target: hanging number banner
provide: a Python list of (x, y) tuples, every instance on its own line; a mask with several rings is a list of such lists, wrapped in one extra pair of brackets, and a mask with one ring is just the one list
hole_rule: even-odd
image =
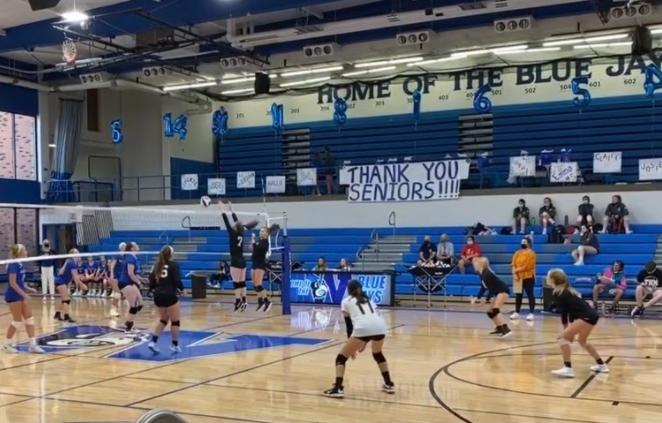
[(297, 186), (317, 186), (317, 168), (305, 168), (303, 169), (297, 169)]
[(655, 158), (651, 159), (639, 159), (639, 181), (645, 181), (662, 180), (662, 158)]
[(510, 164), (509, 177), (534, 177), (536, 169), (536, 156), (516, 156), (510, 158)]
[(265, 181), (266, 185), (266, 193), (271, 194), (284, 194), (286, 190), (286, 176), (267, 176)]
[(550, 183), (576, 183), (578, 179), (578, 162), (555, 162), (551, 164), (550, 171)]
[(255, 189), (255, 171), (250, 172), (237, 172), (237, 188), (244, 189)]
[(450, 160), (446, 161), (359, 166), (347, 166), (342, 168), (340, 179), (349, 182), (348, 200), (354, 202), (381, 202), (437, 200), (454, 199), (459, 198), (461, 181), (468, 172), (464, 169), (470, 165), (466, 160)]
[(198, 184), (198, 175), (196, 174), (185, 174), (181, 176), (181, 188), (184, 192), (185, 191), (197, 190), (199, 185)]
[(219, 195), (221, 196), (226, 194), (226, 182), (225, 178), (209, 178), (207, 184), (208, 195)]
[(618, 173), (622, 172), (622, 152), (601, 152), (599, 153), (594, 153), (593, 164), (593, 173)]

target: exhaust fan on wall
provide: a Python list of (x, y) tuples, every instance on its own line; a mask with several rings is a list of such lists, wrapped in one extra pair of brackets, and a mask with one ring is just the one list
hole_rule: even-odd
[(638, 18), (644, 16), (648, 16), (652, 14), (653, 8), (651, 4), (643, 3), (630, 3), (625, 6), (615, 7), (610, 9), (610, 15), (612, 19), (618, 20), (623, 19)]
[(234, 68), (243, 67), (247, 65), (247, 62), (245, 58), (241, 57), (233, 57), (229, 58), (224, 58), (220, 60), (221, 67), (225, 69), (229, 69)]
[(494, 21), (494, 28), (497, 33), (501, 33), (517, 31), (529, 30), (532, 28), (534, 21), (533, 17), (529, 16), (524, 17), (511, 18), (500, 20)]
[(430, 31), (418, 31), (420, 32), (404, 33), (396, 35), (396, 43), (400, 46), (406, 46), (420, 44), (425, 44), (430, 42), (431, 36)]
[(104, 76), (100, 73), (92, 73), (90, 74), (83, 74), (79, 76), (81, 83), (86, 85), (89, 84), (95, 84), (99, 83), (104, 82)]
[(166, 76), (171, 73), (170, 72), (169, 70), (163, 67), (148, 67), (142, 69), (143, 76), (146, 78), (151, 78), (162, 77)]
[(312, 58), (334, 56), (336, 49), (336, 45), (332, 43), (316, 45), (311, 46), (307, 46), (303, 48), (303, 53), (306, 58)]

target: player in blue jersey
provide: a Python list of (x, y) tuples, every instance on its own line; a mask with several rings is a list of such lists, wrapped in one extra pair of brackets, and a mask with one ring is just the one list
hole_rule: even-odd
[(105, 257), (101, 255), (98, 268), (99, 270), (97, 282), (101, 288), (97, 296), (100, 297), (107, 297), (108, 295), (110, 272), (109, 264)]
[(136, 333), (137, 331), (133, 328), (136, 315), (143, 307), (143, 301), (140, 289), (141, 284), (148, 282), (140, 277), (141, 270), (139, 261), (137, 257), (133, 252), (139, 251), (138, 243), (132, 242), (126, 245), (126, 253), (124, 257), (123, 270), (118, 280), (118, 284), (121, 292), (129, 303), (129, 313), (126, 319), (125, 328), (125, 333)]
[[(110, 266), (110, 283), (112, 291), (111, 298), (111, 304), (110, 317), (120, 317), (119, 308), (119, 304), (122, 296), (119, 287), (118, 280), (122, 273), (124, 266), (124, 254), (120, 254), (113, 261)], [(118, 248), (120, 252), (126, 251), (126, 243), (120, 243)]]
[[(71, 317), (69, 313), (71, 300), (69, 294), (69, 284), (73, 282), (77, 290), (87, 291), (87, 288), (80, 278), (79, 269), (81, 265), (81, 258), (77, 256), (66, 260), (56, 276), (55, 281), (56, 290), (61, 295), (61, 304), (59, 308), (56, 302), (56, 311), (54, 319), (68, 323), (76, 323)], [(77, 255), (81, 253), (76, 249), (71, 249), (69, 252), (70, 255)]]
[[(5, 300), (10, 310), (12, 317), (12, 321), (7, 330), (5, 343), (3, 347), (3, 351), (14, 352), (18, 352), (12, 345), (14, 336), (24, 323), (29, 339), (29, 351), (35, 353), (43, 353), (44, 351), (37, 345), (35, 337), (34, 319), (32, 311), (30, 298), (29, 294), (36, 294), (36, 290), (26, 286), (24, 282), (24, 269), (22, 263), (18, 262), (13, 262), (7, 265), (7, 271), (9, 279), (9, 285), (5, 294)], [(11, 247), (10, 259), (18, 259), (27, 257), (27, 249), (21, 244), (16, 244)]]

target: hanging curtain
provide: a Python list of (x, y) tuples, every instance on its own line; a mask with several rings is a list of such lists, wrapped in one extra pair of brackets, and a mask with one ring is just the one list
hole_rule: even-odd
[(73, 186), (71, 177), (75, 169), (76, 161), (80, 144), (81, 132), (83, 116), (83, 101), (64, 99), (60, 99), (60, 110), (58, 119), (55, 130), (55, 153), (53, 157), (51, 181), (48, 193), (48, 200), (52, 202), (67, 202), (76, 201), (73, 190)]

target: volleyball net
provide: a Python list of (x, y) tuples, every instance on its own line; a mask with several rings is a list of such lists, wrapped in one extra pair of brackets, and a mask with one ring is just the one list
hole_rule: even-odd
[[(220, 204), (212, 204), (208, 207), (197, 205), (142, 207), (53, 206), (48, 205), (0, 204), (0, 273), (6, 273), (6, 265), (13, 261), (23, 262), (26, 271), (37, 272), (40, 260), (40, 250), (43, 240), (48, 239), (55, 256), (49, 256), (60, 264), (69, 258), (78, 257), (83, 259), (90, 257), (99, 261), (102, 257), (109, 260), (120, 255), (119, 244), (134, 242), (139, 245), (140, 251), (131, 251), (140, 259), (143, 275), (147, 275), (164, 245), (171, 245), (181, 266), (185, 284), (193, 274), (205, 274), (212, 275), (218, 273), (221, 261), (229, 262), (229, 242)], [(258, 237), (260, 228), (278, 224), (279, 229), (269, 235), (269, 258), (279, 275), (269, 278), (269, 285), (274, 284), (282, 294), (283, 312), (289, 314), (289, 286), (291, 263), (290, 245), (287, 233), (288, 221), (284, 214), (270, 214), (265, 211), (245, 211), (235, 206), (234, 217), (244, 225), (257, 220), (258, 226), (251, 231)], [(9, 257), (12, 244), (22, 243), (27, 249), (28, 257), (19, 259)], [(251, 232), (244, 233), (244, 250), (249, 264)], [(230, 224), (234, 224), (232, 213), (225, 211)], [(72, 248), (78, 249), (79, 254), (68, 254)]]

